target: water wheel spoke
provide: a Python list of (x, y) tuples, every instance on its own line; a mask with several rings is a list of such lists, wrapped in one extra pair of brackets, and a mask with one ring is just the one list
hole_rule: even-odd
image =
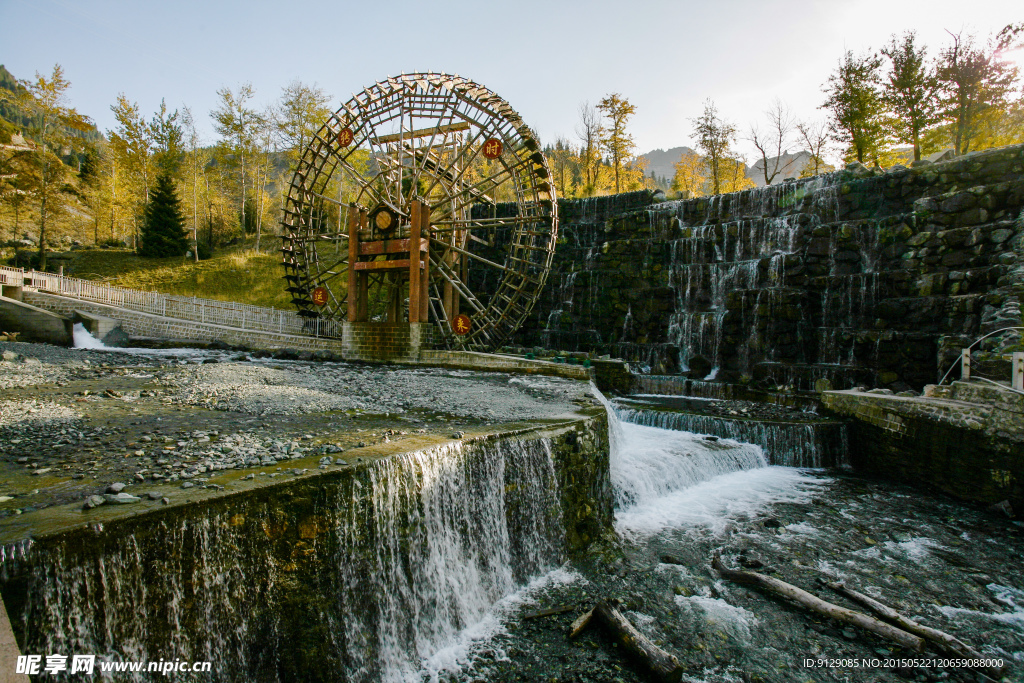
[(488, 307), (483, 304), (451, 269), (447, 264), (440, 263), (436, 266), (438, 271), (444, 279), (448, 281), (459, 295), (475, 310), (479, 325), (478, 329), (482, 329), (495, 324)]
[[(411, 192), (415, 192), (420, 176), (426, 164), (430, 159), (433, 152), (435, 141), (438, 133), (440, 132), (444, 140), (448, 140), (449, 131), (441, 132), (447, 126), (451, 126), (454, 122), (454, 111), (448, 111), (453, 98), (450, 96), (445, 99), (445, 103), (442, 110), (443, 114), (438, 116), (437, 121), (426, 147), (412, 150), (417, 157), (422, 156), (424, 161), (415, 165), (415, 171), (411, 181)], [(450, 131), (458, 138), (459, 132), (455, 131)]]
[[(470, 168), (473, 162), (482, 151), (482, 145), (474, 144), (484, 133), (484, 129), (480, 128), (474, 134), (459, 150), (446, 167), (435, 168), (435, 181), (424, 194), (429, 197), (431, 192), (443, 178), (450, 178), (449, 186), (457, 186), (465, 172)], [(453, 175), (454, 169), (459, 169), (458, 173)], [(468, 153), (472, 154), (467, 158), (463, 157)]]

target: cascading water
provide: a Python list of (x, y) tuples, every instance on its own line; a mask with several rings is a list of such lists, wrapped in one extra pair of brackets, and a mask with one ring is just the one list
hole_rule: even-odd
[(684, 489), (726, 473), (769, 466), (761, 448), (751, 444), (717, 440), (713, 441), (695, 434), (688, 434), (657, 428), (625, 423), (623, 427), (624, 443), (617, 457), (612, 458), (612, 479), (615, 490), (616, 502), (620, 510)]
[(617, 409), (594, 388), (594, 392), (608, 412), (611, 437), (611, 470), (617, 508), (615, 526), (620, 533), (646, 535), (668, 529), (686, 530), (695, 527), (719, 531), (730, 515), (754, 513), (763, 506), (776, 502), (807, 500), (825, 480), (791, 467), (770, 466), (761, 446), (752, 444), (625, 422), (619, 419)]
[[(92, 653), (118, 660), (175, 659), (215, 662), (218, 681), (281, 680), (303, 670), (306, 680), (418, 681), (438, 675), (421, 669), (433, 655), (465, 639), (467, 628), (484, 621), (495, 602), (560, 564), (565, 554), (565, 530), (550, 440), (537, 438), (463, 445), (454, 444), (384, 459), (337, 481), (335, 488), (316, 485), (235, 501), (223, 498), (210, 508), (167, 509), (164, 523), (135, 530), (130, 520), (65, 535), (52, 544), (42, 540), (19, 562), (26, 570), (28, 604), (23, 612), (26, 651)], [(448, 655), (445, 665), (459, 667), (459, 656)]]
[[(750, 192), (749, 202), (738, 201), (726, 208), (710, 202), (702, 225), (682, 229), (684, 236), (672, 242), (668, 281), (676, 295), (675, 309), (669, 321), (670, 342), (680, 348), (681, 366), (688, 367), (690, 358), (700, 355), (716, 365), (720, 364), (726, 317), (736, 306), (730, 304), (729, 297), (746, 292), (757, 292), (751, 320), (743, 320), (740, 325), (748, 338), (740, 343), (740, 373), (751, 374), (751, 356), (770, 357), (771, 344), (765, 344), (759, 337), (761, 316), (767, 318), (772, 311), (770, 307), (785, 283), (785, 257), (796, 252), (801, 232), (806, 228), (806, 216), (788, 215), (772, 218), (765, 217), (767, 206), (793, 204), (795, 199), (785, 200), (788, 189), (783, 186), (771, 186)], [(688, 215), (690, 208), (687, 204), (679, 204), (674, 215), (659, 215), (659, 221), (675, 221), (681, 226), (696, 217)], [(730, 215), (738, 218), (722, 221), (723, 216)]]
[(844, 424), (837, 422), (773, 422), (749, 419), (729, 419), (714, 415), (654, 410), (618, 405), (615, 410), (618, 417), (625, 422), (671, 430), (716, 436), (759, 445), (772, 465), (812, 468), (848, 466), (847, 430)]
[(98, 340), (86, 329), (82, 323), (75, 323), (73, 327), (73, 344), (74, 348), (94, 349), (95, 350), (109, 348)]

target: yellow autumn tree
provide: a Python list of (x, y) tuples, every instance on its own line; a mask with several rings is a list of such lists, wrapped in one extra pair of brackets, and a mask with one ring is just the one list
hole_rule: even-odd
[(675, 173), (672, 183), (672, 189), (682, 193), (688, 197), (704, 196), (704, 188), (708, 180), (705, 165), (702, 157), (697, 154), (684, 152), (679, 161), (675, 163)]
[(626, 169), (632, 159), (635, 146), (632, 136), (626, 132), (626, 126), (630, 117), (636, 113), (636, 107), (618, 93), (612, 93), (601, 100), (597, 106), (609, 123), (602, 128), (600, 142), (608, 157), (614, 178), (614, 189), (617, 194), (623, 190), (625, 182), (636, 181)]
[(735, 192), (755, 187), (754, 181), (746, 175), (746, 166), (741, 159), (728, 157), (720, 159), (719, 163), (720, 189), (721, 193)]

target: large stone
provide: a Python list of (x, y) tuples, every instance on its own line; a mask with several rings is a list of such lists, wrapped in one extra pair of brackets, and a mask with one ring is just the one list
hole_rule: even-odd
[(103, 498), (107, 504), (130, 504), (140, 502), (142, 498), (122, 492), (115, 494), (104, 494)]
[(84, 510), (89, 510), (104, 504), (106, 501), (104, 496), (98, 495), (93, 495), (88, 497), (87, 497), (83, 506)]

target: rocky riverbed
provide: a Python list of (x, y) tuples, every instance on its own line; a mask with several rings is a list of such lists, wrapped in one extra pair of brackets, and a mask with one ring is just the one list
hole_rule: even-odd
[[(617, 601), (623, 614), (646, 636), (680, 660), (685, 683), (724, 683), (836, 681), (991, 681), (979, 673), (917, 660), (943, 658), (933, 647), (918, 655), (857, 628), (807, 612), (792, 603), (722, 579), (710, 566), (713, 552), (719, 549), (727, 566), (755, 571), (779, 578), (844, 607), (864, 609), (823, 587), (818, 580), (842, 581), (923, 623), (955, 635), (990, 658), (1001, 659), (1007, 668), (1002, 681), (1024, 681), (1024, 582), (1020, 569), (1024, 532), (1019, 524), (911, 489), (843, 474), (804, 473), (789, 502), (738, 506), (728, 492), (748, 486), (741, 471), (716, 492), (698, 485), (692, 500), (704, 519), (653, 532), (634, 530), (619, 512), (619, 538), (596, 548), (587, 558), (565, 566), (539, 588), (524, 591), (500, 609), (493, 635), (469, 646), (462, 660), (473, 664), (457, 674), (441, 672), (440, 681), (547, 681), (563, 683), (638, 683), (649, 680), (604, 629), (592, 626), (574, 641), (566, 637), (574, 619), (601, 599)], [(559, 614), (538, 616), (544, 609), (568, 608)]]
[(315, 457), (314, 467), (345, 467), (368, 446), (422, 436), (457, 438), (470, 431), (485, 431), (530, 420), (556, 420), (593, 401), (585, 383), (564, 379), (452, 370), (258, 359), (240, 352), (177, 350), (127, 352), (62, 348), (36, 344), (0, 342), (0, 519), (106, 495), (105, 503), (132, 502), (152, 492), (157, 499), (175, 495), (172, 491), (200, 487), (223, 488), (242, 478), (261, 476), (288, 476)]
[[(839, 604), (856, 607), (818, 584), (818, 578), (841, 580), (926, 624), (945, 630), (1007, 666), (1004, 681), (1024, 681), (1024, 584), (1020, 570), (1024, 531), (1019, 523), (915, 490), (840, 473), (761, 467), (713, 476), (639, 511), (627, 506), (617, 512), (616, 534), (600, 540), (590, 551), (498, 604), (487, 619), (466, 629), (459, 640), (423, 664), (422, 681), (639, 682), (649, 680), (602, 629), (590, 628), (574, 641), (566, 638), (571, 622), (600, 599), (612, 600), (641, 632), (681, 661), (686, 683), (849, 681), (986, 681), (979, 673), (905, 660), (923, 657), (849, 626), (811, 614), (787, 602), (721, 579), (709, 565), (713, 551), (720, 550), (727, 565), (773, 575)], [(132, 510), (247, 485), (250, 478), (298, 476), (309, 469), (346, 467), (386, 444), (410, 449), (423, 439), (448, 439), (510, 427), (524, 420), (556, 420), (593, 401), (585, 384), (568, 380), (463, 371), (258, 359), (236, 352), (186, 350), (145, 353), (76, 350), (0, 342), (0, 533), (21, 533), (47, 521), (50, 507), (86, 521), (122, 502)], [(766, 419), (763, 406), (721, 401), (712, 405), (722, 416)], [(772, 408), (799, 421), (814, 415)], [(683, 433), (663, 432), (661, 439), (694, 438)], [(91, 496), (101, 510), (83, 510)], [(715, 448), (740, 448), (722, 439)]]

